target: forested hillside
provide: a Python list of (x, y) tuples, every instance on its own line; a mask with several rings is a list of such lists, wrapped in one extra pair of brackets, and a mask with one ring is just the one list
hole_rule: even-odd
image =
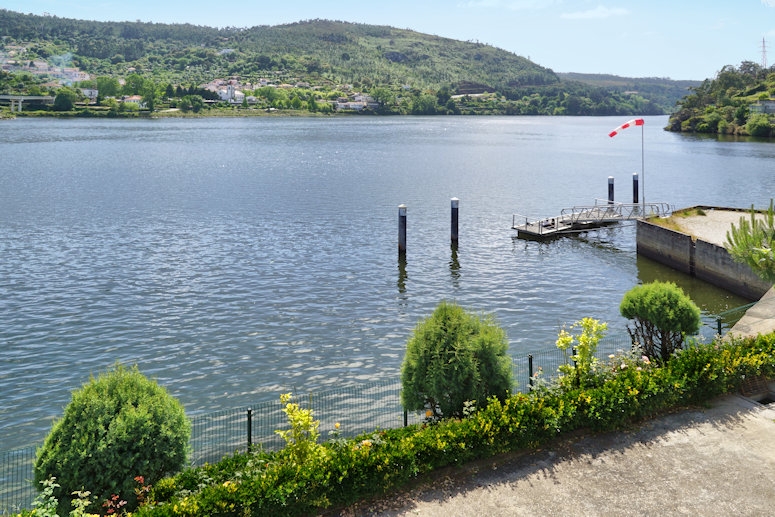
[[(381, 113), (476, 113), (562, 115), (644, 115), (668, 113), (685, 91), (680, 83), (667, 80), (647, 89), (644, 81), (624, 80), (625, 84), (601, 85), (561, 78), (551, 70), (511, 52), (475, 42), (466, 42), (389, 27), (324, 20), (305, 21), (286, 25), (245, 28), (213, 28), (181, 24), (174, 25), (137, 22), (98, 22), (29, 15), (0, 9), (0, 56), (5, 56), (5, 74), (0, 77), (0, 92), (17, 93), (33, 87), (44, 90), (42, 81), (34, 82), (41, 62), (80, 69), (92, 78), (117, 78), (123, 83), (130, 76), (141, 76), (158, 93), (157, 100), (169, 98), (168, 92), (199, 95), (204, 84), (219, 78), (237, 78), (245, 84), (287, 84), (307, 86), (317, 93), (300, 95), (302, 106), (317, 106), (352, 91), (374, 94)], [(292, 102), (289, 97), (276, 106), (281, 108)], [(264, 105), (275, 106), (274, 101), (265, 99)]]
[(773, 135), (772, 115), (775, 111), (775, 71), (772, 67), (764, 68), (754, 62), (744, 61), (737, 67), (730, 65), (724, 66), (714, 79), (707, 79), (698, 86), (692, 89), (692, 93), (681, 100), (677, 108), (670, 118), (668, 130), (675, 131), (769, 137)]

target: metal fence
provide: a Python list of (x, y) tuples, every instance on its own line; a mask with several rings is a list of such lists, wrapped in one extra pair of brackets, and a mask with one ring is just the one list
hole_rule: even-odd
[[(316, 419), (320, 421), (320, 435), (325, 440), (339, 423), (339, 436), (348, 437), (379, 429), (395, 428), (421, 422), (425, 416), (417, 413), (405, 413), (400, 402), (400, 380), (391, 380), (347, 387), (317, 393), (295, 394), (294, 400), (304, 407), (312, 409)], [(265, 450), (276, 450), (284, 446), (284, 440), (274, 431), (287, 428), (287, 420), (278, 396), (277, 400), (234, 409), (225, 410), (192, 417), (192, 433), (190, 443), (190, 463), (195, 466), (218, 461), (227, 455), (247, 451), (250, 446), (260, 446)], [(33, 483), (33, 465), (38, 445), (0, 453), (0, 515), (17, 512), (30, 507), (38, 492)], [(541, 368), (547, 379), (556, 375), (558, 367), (566, 361), (565, 353), (555, 348), (546, 351), (512, 359), (516, 393), (530, 390), (530, 374)], [(598, 357), (607, 358), (608, 354), (630, 350), (630, 338), (606, 338), (601, 341), (598, 348)]]

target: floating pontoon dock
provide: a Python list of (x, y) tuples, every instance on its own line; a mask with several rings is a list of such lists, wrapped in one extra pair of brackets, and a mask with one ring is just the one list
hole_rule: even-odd
[(651, 203), (645, 204), (639, 203), (627, 204), (596, 201), (595, 205), (589, 206), (576, 206), (571, 208), (563, 209), (559, 216), (533, 220), (518, 214), (513, 215), (512, 229), (517, 230), (517, 238), (540, 240), (602, 227), (625, 221), (640, 219), (646, 217), (665, 217), (672, 211), (667, 203)]

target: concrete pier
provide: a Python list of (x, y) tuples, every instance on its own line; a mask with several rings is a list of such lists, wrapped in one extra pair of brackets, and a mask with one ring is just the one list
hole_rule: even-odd
[(675, 216), (672, 219), (678, 229), (669, 229), (647, 221), (638, 223), (638, 252), (652, 259), (752, 300), (758, 300), (728, 332), (729, 336), (745, 337), (775, 332), (775, 288), (760, 278), (746, 265), (734, 262), (724, 246), (727, 233), (733, 225), (739, 226), (740, 217), (750, 218), (750, 210), (703, 206), (686, 208), (680, 212), (689, 213), (694, 211), (695, 215)]
[(756, 275), (747, 265), (735, 262), (724, 247), (727, 232), (731, 229), (732, 224), (737, 224), (740, 218), (748, 216), (748, 211), (721, 207), (698, 206), (680, 210), (685, 214), (697, 214), (677, 216), (675, 211), (671, 219), (677, 229), (668, 228), (658, 224), (658, 220), (639, 220), (637, 224), (637, 249), (638, 253), (651, 259), (751, 300), (759, 300), (772, 286)]

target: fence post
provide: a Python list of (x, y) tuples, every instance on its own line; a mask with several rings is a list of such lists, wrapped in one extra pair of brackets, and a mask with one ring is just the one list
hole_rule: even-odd
[(247, 411), (247, 447), (249, 453), (252, 446), (252, 409), (248, 408)]
[(533, 387), (533, 358), (532, 353), (528, 355), (529, 376), (529, 386)]
[(404, 427), (407, 427), (408, 425), (408, 413), (406, 409), (404, 409), (403, 414), (404, 423)]

